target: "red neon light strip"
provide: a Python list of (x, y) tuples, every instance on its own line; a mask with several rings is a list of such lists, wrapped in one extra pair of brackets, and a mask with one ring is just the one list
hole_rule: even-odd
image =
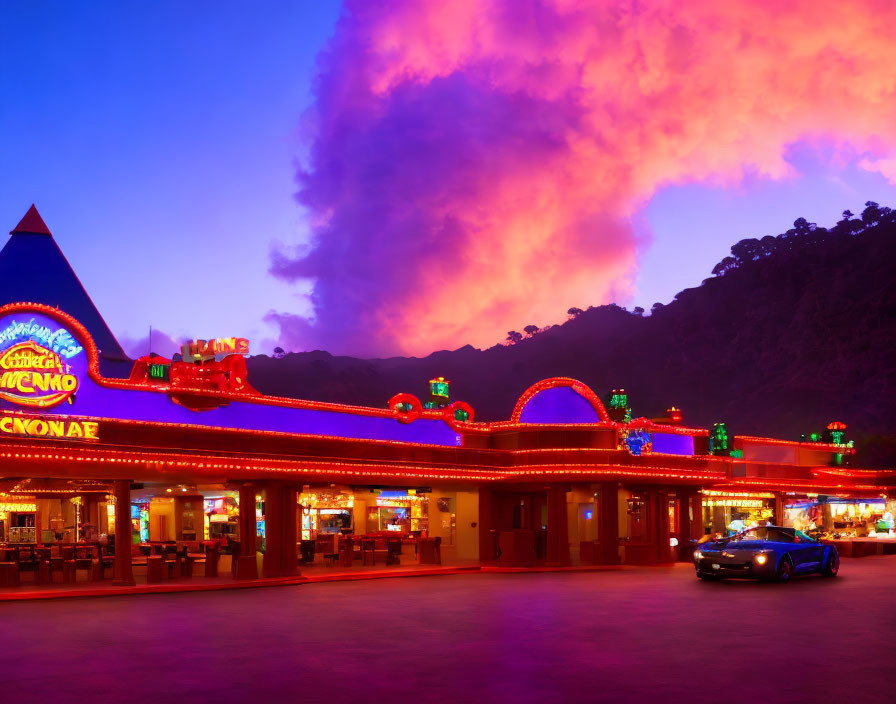
[(746, 441), (750, 443), (772, 445), (781, 445), (801, 447), (812, 449), (819, 449), (830, 450), (840, 454), (854, 454), (854, 448), (849, 448), (843, 445), (828, 443), (804, 442), (766, 438), (747, 436), (735, 436), (734, 440)]

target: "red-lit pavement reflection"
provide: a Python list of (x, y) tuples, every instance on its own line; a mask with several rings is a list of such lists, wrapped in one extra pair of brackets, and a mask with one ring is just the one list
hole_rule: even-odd
[(896, 629), (896, 556), (844, 561), (839, 579), (804, 578), (787, 585), (730, 582), (700, 583), (689, 566), (598, 573), (478, 575), (319, 584), (255, 590), (63, 600), (0, 604), (0, 701), (71, 702), (496, 702), (687, 701), (691, 702), (886, 701), (892, 688), (893, 640)]

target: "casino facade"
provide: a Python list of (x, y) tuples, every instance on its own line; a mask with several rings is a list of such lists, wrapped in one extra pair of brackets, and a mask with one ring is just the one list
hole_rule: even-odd
[[(833, 540), (890, 545), (895, 473), (853, 467), (844, 424), (833, 422), (821, 434), (799, 441), (729, 435), (723, 423), (708, 429), (687, 427), (674, 407), (662, 419), (631, 418), (625, 393), (617, 389), (602, 399), (588, 386), (567, 377), (547, 379), (526, 390), (507, 421), (484, 423), (466, 403), (450, 401), (449, 382), (434, 378), (427, 399), (401, 392), (374, 408), (265, 396), (253, 390), (246, 368), (247, 341), (231, 338), (187, 343), (177, 356), (128, 359), (32, 205), (0, 253), (0, 545), (7, 551), (5, 584), (32, 579), (23, 573), (32, 566), (34, 582), (109, 578), (122, 585), (159, 579), (158, 555), (186, 575), (188, 555), (222, 562), (204, 574), (248, 579), (297, 575), (304, 567), (353, 569), (366, 564), (548, 565), (657, 564), (689, 559), (695, 539), (765, 520), (818, 531)], [(24, 274), (36, 260), (46, 274), (38, 279)], [(54, 575), (53, 560), (74, 565)]]

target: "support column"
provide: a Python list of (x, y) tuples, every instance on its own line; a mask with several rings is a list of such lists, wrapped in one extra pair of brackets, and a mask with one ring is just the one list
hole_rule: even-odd
[(690, 544), (691, 539), (698, 539), (697, 528), (702, 526), (702, 521), (699, 502), (701, 497), (693, 487), (679, 488), (676, 492), (679, 520), (679, 529), (676, 537), (679, 543), (679, 560), (685, 562), (691, 561), (693, 553)]
[(605, 482), (600, 485), (598, 496), (599, 505), (598, 510), (598, 539), (600, 547), (600, 554), (598, 558), (600, 563), (614, 565), (620, 562), (619, 558), (618, 487), (615, 482)]
[(237, 562), (234, 574), (236, 579), (245, 580), (258, 578), (256, 551), (256, 485), (249, 483), (239, 484), (239, 511), (240, 555), (236, 558)]
[(692, 527), (691, 538), (699, 541), (703, 536), (705, 532), (703, 505), (703, 495), (697, 489), (691, 498), (692, 514)]
[(115, 510), (114, 579), (112, 585), (123, 586), (135, 586), (132, 567), (131, 548), (131, 537), (132, 527), (130, 515), (130, 490), (131, 480), (114, 480)]
[[(658, 492), (656, 487), (643, 487), (640, 492), (644, 500), (643, 518), (644, 522), (644, 534), (647, 545), (645, 550), (638, 558), (641, 564), (655, 564), (658, 560)], [(630, 561), (628, 555), (629, 551), (627, 547), (626, 552), (626, 562), (635, 563), (634, 559)]]
[(263, 562), (263, 577), (293, 576), (299, 573), (298, 566), (296, 520), (297, 500), (297, 492), (294, 486), (278, 483), (269, 483), (265, 489), (265, 552)]
[(82, 523), (90, 524), (95, 527), (96, 533), (99, 533), (98, 506), (98, 497), (94, 494), (88, 494), (82, 498), (83, 503), (82, 508)]
[(547, 553), (546, 558), (547, 564), (555, 566), (567, 566), (571, 565), (569, 544), (567, 508), (567, 486), (551, 487), (547, 493), (547, 508), (548, 512), (547, 531)]
[(774, 524), (777, 526), (783, 526), (784, 521), (783, 498), (783, 494), (780, 492), (775, 492), (774, 507)]
[(657, 560), (661, 563), (667, 563), (672, 562), (671, 553), (668, 509), (669, 505), (669, 492), (665, 489), (658, 489), (656, 496), (656, 520)]
[(283, 528), (283, 547), (282, 574), (291, 576), (301, 573), (298, 567), (299, 557), (298, 550), (299, 534), (297, 527), (298, 495), (299, 491), (296, 486), (283, 486), (283, 513), (284, 517)]
[(493, 522), (493, 493), (491, 489), (487, 487), (479, 487), (479, 512), (478, 517), (479, 539), (479, 556), (480, 562), (493, 562), (495, 559), (495, 540), (494, 535), (490, 532), (494, 529)]

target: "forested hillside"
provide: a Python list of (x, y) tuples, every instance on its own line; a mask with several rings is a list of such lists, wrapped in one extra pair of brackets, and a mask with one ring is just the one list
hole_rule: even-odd
[(656, 305), (649, 315), (612, 305), (570, 310), (570, 319), (547, 329), (508, 334), (508, 342), (483, 351), (468, 346), (419, 358), (363, 360), (317, 352), (253, 357), (249, 362), (250, 382), (262, 392), (301, 398), (382, 406), (398, 390), (426, 396), (428, 379), (439, 374), (452, 380), (452, 397), (472, 403), (479, 420), (507, 419), (519, 395), (536, 380), (552, 376), (570, 376), (585, 382), (603, 396), (615, 386), (627, 389), (635, 415), (657, 416), (673, 403), (684, 410), (685, 422), (702, 426), (724, 419), (735, 434), (761, 434), (795, 438), (835, 419), (848, 423), (848, 437), (858, 441), (861, 465), (896, 465), (894, 382), (894, 343), (896, 339), (896, 298), (893, 287), (896, 262), (896, 213), (870, 202), (859, 218), (846, 211), (842, 220), (829, 230), (800, 219), (784, 234), (740, 241), (700, 286), (680, 292), (669, 305)]

